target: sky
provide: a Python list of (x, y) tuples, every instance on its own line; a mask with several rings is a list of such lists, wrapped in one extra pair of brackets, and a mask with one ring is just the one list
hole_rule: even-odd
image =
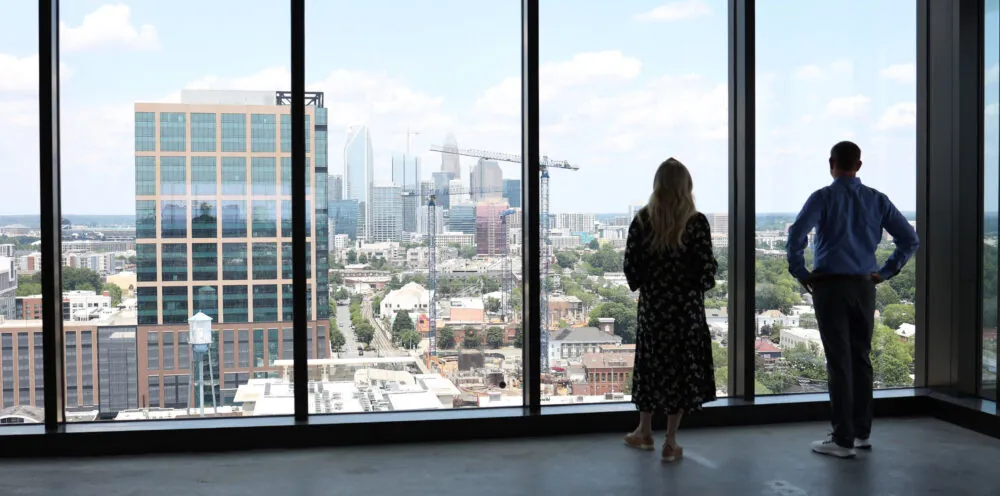
[[(625, 2), (542, 0), (540, 16), (541, 153), (580, 166), (578, 171), (556, 170), (551, 173), (551, 212), (625, 212), (629, 205), (645, 203), (657, 164), (671, 155), (688, 165), (694, 179), (697, 205), (704, 212), (727, 211), (727, 0), (632, 0)], [(365, 123), (371, 127), (377, 182), (389, 180), (391, 153), (406, 152), (408, 129), (411, 155), (420, 155), (424, 180), (440, 168), (441, 156), (428, 150), (453, 131), (460, 147), (511, 153), (520, 152), (520, 1), (471, 2), (459, 0), (307, 1), (307, 90), (324, 91), (329, 114), (331, 175), (343, 170), (343, 146), (349, 126)], [(902, 210), (915, 210), (915, 105), (916, 3), (912, 0), (846, 0), (823, 2), (757, 2), (757, 212), (796, 212), (811, 192), (829, 182), (827, 159), (830, 146), (840, 139), (855, 139), (863, 150), (862, 181), (887, 193)], [(62, 208), (68, 214), (129, 214), (134, 213), (133, 103), (177, 101), (184, 88), (275, 90), (289, 88), (289, 27), (279, 2), (256, 0), (171, 1), (129, 0), (118, 4), (100, 0), (63, 1), (61, 26)], [(0, 214), (38, 213), (37, 136), (37, 13), (33, 2), (10, 2), (0, 25)], [(996, 121), (997, 44), (987, 54), (988, 101)], [(521, 178), (518, 164), (501, 164), (505, 178)], [(466, 173), (476, 159), (462, 158)]]

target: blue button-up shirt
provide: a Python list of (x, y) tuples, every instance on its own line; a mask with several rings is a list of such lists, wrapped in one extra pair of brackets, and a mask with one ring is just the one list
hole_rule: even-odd
[[(882, 279), (888, 279), (897, 274), (917, 249), (919, 244), (916, 232), (885, 194), (862, 184), (858, 178), (842, 177), (811, 195), (788, 231), (787, 256), (790, 274), (801, 280), (811, 275), (806, 267), (803, 252), (807, 245), (809, 232), (815, 227), (814, 254), (814, 273), (845, 275), (865, 275), (878, 272)], [(893, 237), (896, 248), (881, 268), (877, 267), (875, 252), (882, 237), (883, 228)]]

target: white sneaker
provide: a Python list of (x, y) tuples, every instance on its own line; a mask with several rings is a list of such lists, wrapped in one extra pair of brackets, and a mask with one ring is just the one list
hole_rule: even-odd
[(856, 450), (853, 448), (848, 448), (842, 447), (836, 444), (831, 436), (824, 440), (816, 441), (812, 443), (812, 451), (816, 453), (841, 458), (851, 458), (856, 456)]
[(857, 449), (868, 450), (872, 450), (872, 445), (869, 440), (870, 439), (865, 439), (855, 438), (854, 443), (854, 447)]

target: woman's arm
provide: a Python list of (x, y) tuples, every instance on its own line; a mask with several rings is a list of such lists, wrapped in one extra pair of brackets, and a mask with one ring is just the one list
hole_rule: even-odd
[(689, 248), (692, 252), (698, 277), (703, 291), (707, 291), (715, 287), (718, 268), (718, 263), (714, 256), (711, 237), (711, 228), (707, 219), (704, 215), (699, 213), (694, 221), (692, 237), (692, 244)]
[(630, 290), (635, 291), (641, 287), (643, 282), (642, 274), (645, 274), (644, 240), (644, 230), (638, 215), (632, 221), (629, 229), (625, 253), (624, 266), (624, 270)]

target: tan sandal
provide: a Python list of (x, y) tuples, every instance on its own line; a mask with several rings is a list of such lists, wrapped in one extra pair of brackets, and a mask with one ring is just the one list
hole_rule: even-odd
[(654, 450), (654, 443), (652, 437), (645, 438), (634, 435), (634, 433), (631, 433), (624, 436), (624, 442), (626, 446), (636, 449), (650, 451)]
[(665, 443), (662, 450), (661, 455), (661, 460), (668, 463), (677, 461), (683, 458), (683, 446), (671, 446)]

